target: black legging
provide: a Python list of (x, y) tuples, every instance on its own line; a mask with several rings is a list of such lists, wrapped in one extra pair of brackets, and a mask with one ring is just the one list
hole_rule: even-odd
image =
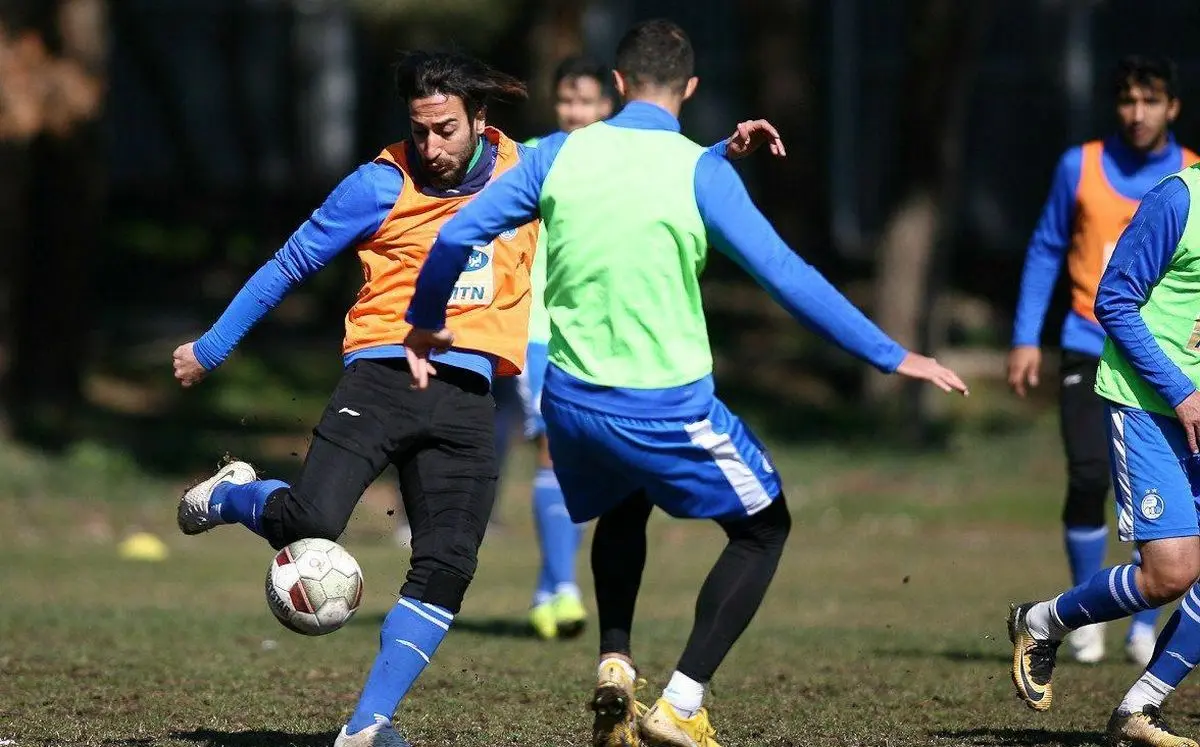
[[(701, 683), (707, 683), (758, 610), (780, 560), (792, 522), (782, 493), (767, 509), (747, 518), (717, 521), (726, 533), (729, 541), (702, 586), (696, 604), (694, 626), (677, 667), (680, 672)], [(637, 493), (598, 519), (592, 546), (592, 564), (599, 616), (601, 653), (631, 654), (630, 635), (635, 606), (646, 558), (646, 528), (652, 505), (643, 493)]]

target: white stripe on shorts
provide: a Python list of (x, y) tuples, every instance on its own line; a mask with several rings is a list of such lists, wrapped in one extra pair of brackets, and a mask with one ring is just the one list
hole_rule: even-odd
[(710, 420), (705, 419), (696, 423), (688, 424), (685, 428), (692, 443), (708, 452), (735, 492), (749, 516), (769, 506), (772, 499), (756, 475), (743, 459), (729, 435), (716, 433)]
[(1124, 426), (1125, 417), (1123, 412), (1114, 407), (1109, 408), (1112, 430), (1113, 462), (1114, 483), (1117, 502), (1118, 526), (1118, 536), (1121, 541), (1134, 541), (1133, 498), (1127, 459)]

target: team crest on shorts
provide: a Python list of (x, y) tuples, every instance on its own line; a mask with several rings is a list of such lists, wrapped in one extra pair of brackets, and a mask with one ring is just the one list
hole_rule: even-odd
[(517, 229), (513, 228), (505, 231), (500, 234), (500, 238), (505, 241), (510, 241), (516, 238), (517, 234)]
[(1140, 508), (1141, 512), (1146, 519), (1150, 520), (1154, 520), (1162, 516), (1164, 509), (1164, 502), (1162, 498), (1155, 489), (1149, 489), (1143, 497)]

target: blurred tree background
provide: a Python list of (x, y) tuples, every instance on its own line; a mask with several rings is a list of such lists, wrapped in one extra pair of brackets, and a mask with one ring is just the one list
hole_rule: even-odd
[[(341, 318), (360, 280), (357, 262), (347, 255), (300, 289), (256, 330), (220, 375), (183, 397), (170, 379), (170, 351), (204, 331), (243, 281), (276, 249), (343, 175), (406, 133), (404, 111), (392, 91), (390, 62), (400, 48), (457, 46), (531, 82), (531, 102), (492, 111), (492, 121), (520, 140), (553, 130), (549, 80), (560, 58), (583, 51), (609, 63), (622, 29), (637, 19), (666, 15), (686, 26), (697, 47), (701, 91), (684, 113), (684, 132), (704, 144), (727, 134), (738, 119), (766, 116), (779, 126), (790, 149), (786, 162), (760, 157), (738, 166), (757, 201), (788, 241), (900, 339), (954, 362), (983, 390), (1000, 377), (1024, 247), (1040, 209), (1057, 156), (1073, 142), (1107, 134), (1112, 117), (1107, 72), (1119, 55), (1134, 51), (1173, 55), (1183, 70), (1184, 114), (1175, 131), (1192, 148), (1200, 141), (1188, 83), (1200, 60), (1186, 33), (1200, 14), (1194, 2), (1114, 0), (745, 0), (739, 3), (674, 0), (173, 0), (0, 0), (0, 234), (4, 242), (0, 291), (0, 361), (3, 422), (10, 435), (53, 449), (88, 440), (128, 451), (150, 465), (176, 469), (227, 442), (230, 426), (261, 439), (309, 427), (338, 372)], [(722, 395), (749, 409), (775, 438), (802, 440), (835, 433), (877, 435), (882, 412), (905, 439), (944, 417), (943, 403), (880, 377), (798, 328), (731, 263), (714, 254), (705, 285)], [(1050, 346), (1064, 307), (1059, 300), (1046, 326)]]

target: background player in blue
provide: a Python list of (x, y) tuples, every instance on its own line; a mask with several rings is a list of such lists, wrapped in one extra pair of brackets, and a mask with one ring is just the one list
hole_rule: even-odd
[[(524, 413), (524, 435), (537, 443), (537, 470), (534, 478), (532, 502), (541, 560), (541, 566), (529, 613), (530, 624), (537, 635), (544, 639), (576, 636), (583, 630), (586, 614), (576, 576), (576, 557), (584, 528), (572, 522), (563, 502), (562, 491), (553, 470), (540, 407), (541, 390), (547, 363), (547, 345), (550, 334), (550, 325), (543, 298), (545, 279), (545, 233), (540, 236), (531, 279), (533, 301), (531, 307), (526, 365), (517, 382)], [(570, 132), (612, 115), (614, 101), (606, 85), (610, 72), (602, 65), (585, 57), (572, 57), (563, 61), (556, 70), (553, 83), (555, 114), (560, 132)], [(536, 145), (537, 137), (525, 144)]]
[(553, 323), (543, 405), (554, 461), (574, 520), (598, 519), (592, 550), (601, 638), (593, 745), (625, 744), (634, 720), (634, 671), (630, 640), (633, 612), (646, 559), (646, 525), (654, 504), (677, 517), (714, 519), (730, 540), (698, 594), (694, 630), (662, 696), (640, 720), (641, 737), (653, 745), (716, 747), (715, 734), (702, 703), (709, 680), (759, 607), (782, 554), (791, 523), (780, 479), (763, 447), (744, 424), (716, 398), (698, 279), (710, 243), (745, 267), (785, 308), (825, 337), (884, 370), (935, 383), (945, 391), (967, 391), (957, 375), (928, 358), (909, 353), (879, 330), (813, 269), (794, 254), (755, 207), (730, 164), (679, 135), (679, 109), (697, 86), (691, 43), (678, 25), (650, 20), (632, 28), (618, 46), (616, 83), (628, 105), (611, 120), (543, 140), (509, 179), (501, 179), (442, 230), (422, 271), (407, 316), (415, 327), (406, 342), (411, 367), (420, 379), (429, 350), (450, 345), (455, 336), (445, 329), (445, 304), (473, 246), (540, 215), (548, 235), (546, 303)]
[[(1096, 370), (1105, 337), (1093, 311), (1097, 285), (1115, 245), (1143, 195), (1162, 178), (1196, 161), (1195, 154), (1177, 145), (1169, 129), (1179, 112), (1176, 69), (1171, 61), (1130, 56), (1121, 60), (1114, 71), (1113, 89), (1118, 130), (1114, 135), (1069, 149), (1059, 161), (1045, 208), (1028, 246), (1007, 369), (1010, 387), (1020, 396), (1039, 384), (1041, 363), (1040, 337), (1047, 309), (1063, 260), (1067, 259), (1072, 291), (1072, 306), (1061, 329), (1060, 424), (1067, 460), (1068, 482), (1063, 512), (1064, 542), (1074, 585), (1091, 578), (1103, 565), (1107, 543), (1106, 504), (1110, 480), (1105, 403), (1094, 391)], [(1124, 644), (1127, 658), (1144, 666), (1154, 652), (1156, 610), (1150, 608), (1133, 617)], [(1066, 640), (1076, 661), (1095, 664), (1105, 656), (1103, 625), (1081, 627)]]

